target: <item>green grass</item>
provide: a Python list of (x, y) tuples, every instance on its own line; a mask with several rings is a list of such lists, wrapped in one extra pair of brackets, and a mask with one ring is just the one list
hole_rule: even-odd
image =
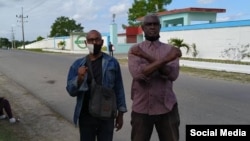
[(43, 51), (43, 50), (39, 48), (40, 49), (24, 49), (27, 51), (31, 51), (41, 53), (61, 53), (59, 52), (47, 51)]
[(10, 123), (3, 120), (1, 121), (0, 122), (0, 141), (20, 141), (16, 138), (18, 138), (13, 131), (11, 126), (16, 126), (14, 125), (10, 125)]
[(196, 61), (211, 62), (218, 63), (233, 64), (237, 64), (246, 65), (250, 65), (250, 62), (243, 62), (239, 61), (227, 60), (223, 60), (213, 59), (209, 59), (195, 58), (191, 58), (183, 57), (180, 59), (185, 60)]
[(188, 67), (181, 67), (180, 72), (181, 73), (185, 73), (191, 75), (193, 75), (201, 77), (212, 78), (217, 79), (221, 79), (229, 81), (237, 81), (243, 83), (250, 83), (250, 74), (238, 73), (222, 71), (209, 70), (205, 69), (199, 69)]
[(28, 51), (41, 52), (41, 53), (44, 52), (43, 50), (39, 48), (40, 49), (24, 49)]

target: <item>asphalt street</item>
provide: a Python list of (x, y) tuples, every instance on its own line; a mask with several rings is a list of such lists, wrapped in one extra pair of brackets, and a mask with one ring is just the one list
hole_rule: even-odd
[[(193, 76), (181, 73), (177, 81), (174, 82), (174, 91), (176, 92), (179, 105), (179, 110), (181, 118), (180, 133), (181, 136), (180, 141), (185, 141), (185, 125), (190, 124), (250, 124), (250, 110), (249, 112), (250, 105), (249, 101), (250, 97), (250, 84), (246, 84), (235, 82), (207, 78), (203, 78), (198, 76)], [(70, 66), (76, 58), (80, 57), (83, 55), (71, 54), (57, 54), (37, 53), (13, 50), (9, 51), (5, 50), (0, 52), (0, 72), (12, 79), (29, 91), (55, 111), (62, 115), (66, 119), (72, 123), (73, 111), (75, 103), (75, 98), (70, 97), (65, 90), (67, 73)], [(126, 65), (121, 66), (126, 96), (128, 111), (124, 117), (124, 126), (122, 130), (115, 133), (114, 140), (122, 141), (126, 141), (130, 140), (130, 134), (131, 130), (130, 121), (131, 103), (130, 96), (131, 80), (132, 80)], [(157, 135), (154, 130), (151, 141), (157, 141)], [(119, 57), (127, 57), (123, 55)]]

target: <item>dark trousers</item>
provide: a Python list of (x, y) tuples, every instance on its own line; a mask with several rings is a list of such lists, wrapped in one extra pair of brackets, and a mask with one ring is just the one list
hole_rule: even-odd
[(170, 112), (165, 114), (159, 115), (151, 115), (136, 113), (137, 112), (132, 112), (131, 117), (132, 133), (131, 131), (131, 141), (150, 141), (151, 135), (154, 127), (154, 125), (158, 134), (159, 140), (160, 141), (178, 141), (179, 139), (179, 129), (180, 121), (177, 103)]
[(9, 101), (1, 97), (0, 98), (0, 116), (4, 114), (3, 111), (4, 109), (6, 113), (8, 117), (8, 118), (12, 118), (13, 117), (10, 104), (9, 105)]
[(79, 119), (80, 138), (80, 141), (112, 141), (113, 139), (114, 123), (114, 119), (104, 120), (103, 120), (96, 118), (93, 117), (88, 114), (86, 115), (81, 115), (81, 117)]

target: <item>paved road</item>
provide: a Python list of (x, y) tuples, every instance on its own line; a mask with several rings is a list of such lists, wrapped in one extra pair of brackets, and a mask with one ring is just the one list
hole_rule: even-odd
[[(195, 76), (191, 76), (181, 73), (179, 78), (175, 83), (175, 91), (177, 94), (179, 104), (181, 120), (181, 125), (180, 129), (181, 137), (180, 141), (185, 141), (185, 124), (250, 124), (250, 110), (249, 112), (250, 105), (249, 101), (250, 97), (250, 84), (245, 84), (220, 80), (216, 80)], [(24, 51), (10, 50), (0, 50), (0, 71), (20, 84), (35, 95), (37, 97), (44, 101), (50, 107), (70, 121), (72, 121), (73, 109), (74, 109), (75, 99), (71, 97), (66, 93), (65, 89), (67, 72), (69, 67), (74, 60), (81, 56), (74, 54), (49, 54), (33, 53)], [(131, 128), (130, 125), (130, 111), (131, 107), (130, 94), (131, 77), (126, 66), (121, 66), (124, 80), (127, 104), (129, 111), (124, 117), (125, 123), (124, 127), (120, 132), (115, 133), (114, 140), (125, 141), (129, 140)], [(154, 132), (151, 140), (156, 141), (158, 140), (155, 132)]]

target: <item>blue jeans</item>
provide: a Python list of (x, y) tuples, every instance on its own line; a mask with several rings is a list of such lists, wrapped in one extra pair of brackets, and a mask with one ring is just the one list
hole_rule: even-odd
[(168, 113), (159, 115), (152, 115), (142, 114), (134, 112), (132, 112), (131, 117), (132, 132), (131, 133), (131, 141), (150, 141), (151, 136), (154, 126), (155, 126), (157, 132), (159, 137), (159, 141), (178, 141), (179, 139), (179, 130), (180, 120), (179, 116), (178, 107), (176, 103), (172, 110)]
[(86, 114), (82, 115), (81, 116), (79, 119), (80, 138), (80, 141), (112, 141), (113, 139), (114, 123), (114, 119), (104, 120), (99, 119), (91, 116), (92, 115)]

